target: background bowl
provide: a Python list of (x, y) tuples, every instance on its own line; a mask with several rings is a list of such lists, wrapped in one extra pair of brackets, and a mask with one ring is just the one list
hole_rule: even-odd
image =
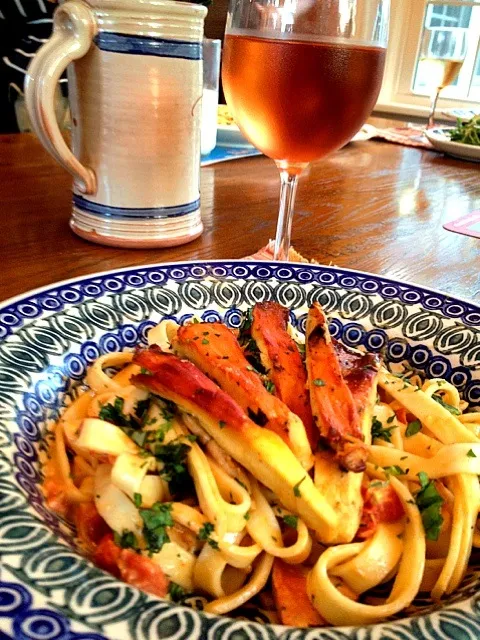
[(450, 133), (455, 127), (439, 127), (432, 129), (426, 129), (425, 132), (426, 137), (435, 148), (451, 156), (465, 160), (476, 162), (480, 162), (480, 146), (469, 145), (460, 142), (452, 141), (450, 138)]
[(243, 311), (257, 302), (274, 299), (291, 309), (291, 321), (303, 331), (307, 308), (317, 299), (330, 317), (331, 333), (349, 345), (382, 353), (391, 368), (399, 368), (406, 362), (427, 377), (442, 377), (452, 382), (474, 407), (480, 404), (480, 307), (426, 289), (359, 272), (315, 265), (233, 261), (202, 263), (184, 263), (128, 269), (85, 277), (40, 289), (4, 303), (0, 313), (0, 549), (2, 564), (0, 580), (0, 637), (21, 640), (149, 640), (154, 638), (183, 639), (248, 640), (280, 638), (284, 640), (397, 640), (457, 638), (474, 640), (480, 638), (480, 562), (475, 557), (460, 590), (439, 605), (420, 598), (397, 620), (365, 628), (324, 628), (303, 630), (208, 615), (155, 598), (117, 580), (97, 568), (78, 553), (73, 529), (46, 507), (40, 487), (42, 472), (38, 454), (45, 447), (44, 434), (83, 378), (88, 365), (101, 354), (131, 348), (144, 340), (149, 329), (165, 316), (182, 323), (196, 313), (206, 321), (223, 320), (231, 326), (239, 326)]

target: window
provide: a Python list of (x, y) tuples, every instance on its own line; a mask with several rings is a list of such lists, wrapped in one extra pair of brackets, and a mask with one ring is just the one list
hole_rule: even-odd
[(480, 102), (480, 0), (392, 0), (392, 14), (390, 38), (384, 84), (377, 106), (377, 110), (407, 114), (426, 115), (433, 90), (432, 79), (435, 75), (432, 61), (424, 58), (422, 44), (426, 30), (432, 36), (444, 37), (449, 31), (456, 34), (464, 34), (466, 45), (466, 56), (457, 76), (451, 84), (442, 91), (438, 108), (457, 107), (471, 107)]

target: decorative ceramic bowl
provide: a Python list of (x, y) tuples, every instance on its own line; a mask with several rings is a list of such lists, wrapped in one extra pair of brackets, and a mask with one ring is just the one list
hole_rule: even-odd
[(57, 418), (72, 387), (82, 382), (87, 366), (102, 353), (128, 349), (145, 340), (146, 334), (161, 318), (170, 317), (182, 322), (195, 313), (207, 321), (222, 319), (231, 326), (239, 326), (242, 311), (260, 301), (274, 299), (290, 308), (292, 323), (303, 331), (308, 305), (318, 299), (330, 316), (332, 334), (352, 346), (362, 345), (370, 351), (381, 352), (389, 364), (406, 361), (429, 377), (443, 377), (452, 382), (474, 407), (480, 404), (480, 307), (426, 289), (354, 271), (313, 265), (252, 262), (212, 262), (208, 263), (183, 263), (129, 269), (86, 277), (47, 287), (6, 302), (0, 310), (0, 551), (2, 559), (0, 578), (0, 640), (137, 640), (206, 638), (212, 640), (378, 640), (447, 639), (477, 640), (480, 636), (480, 561), (474, 559), (460, 590), (439, 605), (420, 598), (396, 620), (365, 628), (323, 628), (303, 630), (205, 614), (155, 598), (117, 580), (94, 566), (76, 551), (74, 530), (46, 507), (40, 487), (42, 474), (38, 459), (48, 425)]

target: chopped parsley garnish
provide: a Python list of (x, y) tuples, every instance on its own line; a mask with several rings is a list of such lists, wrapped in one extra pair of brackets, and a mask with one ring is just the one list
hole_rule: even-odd
[(298, 516), (292, 515), (284, 515), (282, 519), (285, 524), (289, 527), (294, 528), (292, 529), (297, 529), (298, 521)]
[(316, 386), (321, 387), (325, 386), (325, 381), (319, 378), (317, 378), (313, 380), (313, 384)]
[(253, 320), (253, 311), (251, 308), (245, 312), (244, 317), (239, 329), (238, 341), (244, 352), (246, 358), (251, 366), (259, 373), (266, 374), (266, 370), (261, 361), (260, 352), (256, 343), (251, 334), (251, 328)]
[(270, 380), (266, 378), (263, 383), (265, 385), (264, 386), (269, 393), (274, 394), (276, 390), (276, 387), (274, 383)]
[(156, 502), (150, 509), (141, 509), (139, 513), (143, 521), (143, 534), (147, 545), (147, 549), (152, 553), (156, 553), (160, 551), (165, 543), (171, 541), (165, 528), (175, 525), (171, 513), (172, 507), (172, 503), (160, 503)]
[(400, 466), (396, 465), (391, 465), (393, 466), (388, 466), (383, 468), (386, 474), (395, 476), (400, 475), (404, 475), (406, 472)]
[(181, 602), (187, 597), (187, 593), (185, 592), (184, 588), (175, 582), (171, 581), (168, 588), (168, 593), (172, 602)]
[(302, 362), (306, 361), (305, 360), (306, 354), (306, 347), (305, 343), (301, 343), (294, 340), (296, 346), (300, 355)]
[(243, 489), (248, 490), (247, 487), (239, 478), (235, 477), (234, 478), (234, 479)]
[(200, 529), (197, 537), (198, 537), (199, 540), (207, 540), (210, 535), (214, 530), (214, 526), (213, 524), (209, 522), (205, 522)]
[(121, 535), (114, 531), (114, 540), (115, 544), (123, 549), (131, 548), (137, 550), (138, 546), (135, 535), (132, 531), (124, 531)]
[(380, 487), (388, 486), (389, 482), (384, 482), (379, 480), (375, 480), (375, 481), (370, 482), (369, 487), (373, 488)]
[(141, 425), (136, 418), (143, 420), (148, 410), (149, 399), (137, 402), (135, 409), (135, 417), (124, 413), (124, 399), (117, 396), (113, 403), (104, 404), (100, 409), (99, 414), (99, 418), (116, 425), (141, 448), (152, 442), (152, 438), (157, 439), (152, 434), (154, 432), (141, 431)]
[(159, 442), (163, 443), (166, 433), (173, 427), (173, 423), (170, 421), (165, 421), (154, 433), (154, 439)]
[(247, 511), (244, 515), (244, 518), (247, 522), (250, 518), (250, 513)]
[(164, 404), (166, 405), (161, 408), (162, 417), (163, 417), (165, 421), (170, 422), (173, 420), (175, 414), (176, 406), (173, 402), (169, 401), (170, 400), (163, 399)]
[(134, 503), (137, 508), (140, 508), (142, 504), (142, 495), (139, 493), (134, 493), (133, 498)]
[(135, 431), (130, 434), (131, 439), (140, 447), (144, 447), (147, 440), (147, 435), (148, 435), (146, 431)]
[(142, 420), (142, 419), (148, 410), (150, 402), (150, 398), (146, 398), (148, 399), (141, 400), (136, 403), (135, 408), (135, 413), (136, 417), (140, 420)]
[(453, 415), (460, 415), (460, 410), (455, 407), (445, 402), (441, 396), (437, 394), (434, 394), (430, 397), (438, 403)]
[(471, 449), (466, 453), (467, 457), (474, 458), (476, 458), (477, 457), (475, 453), (474, 453), (472, 449)]
[(294, 485), (293, 490), (295, 497), (301, 497), (300, 486), (306, 478), (306, 476), (304, 476), (299, 482)]
[(222, 430), (226, 425), (227, 423), (225, 421), (221, 420), (219, 422), (219, 426)]
[(205, 338), (203, 338), (201, 342), (202, 345), (207, 345), (209, 344), (209, 340)]
[(443, 518), (441, 514), (441, 508), (444, 501), (437, 490), (433, 481), (429, 480), (428, 475), (424, 472), (419, 472), (418, 476), (421, 488), (415, 495), (415, 501), (420, 511), (425, 532), (427, 539), (435, 541), (438, 539), (443, 522)]
[(177, 439), (165, 444), (156, 444), (153, 448), (153, 453), (157, 460), (163, 463), (163, 468), (161, 472), (162, 477), (168, 482), (170, 491), (174, 494), (180, 491), (190, 484), (191, 480), (186, 463), (186, 457), (191, 448), (189, 445)]
[(214, 530), (214, 525), (209, 522), (205, 522), (200, 529), (198, 533), (197, 538), (202, 541), (206, 541), (212, 548), (217, 549), (219, 548), (218, 542), (212, 539), (211, 535)]
[(413, 421), (408, 423), (405, 433), (405, 436), (408, 437), (414, 436), (416, 434), (422, 429), (422, 425), (420, 421), (421, 420), (415, 420)]
[(385, 427), (384, 429), (382, 422), (379, 421), (375, 415), (372, 419), (372, 427), (371, 429), (372, 439), (382, 439), (388, 442), (391, 442), (391, 434), (392, 430), (396, 428), (396, 426), (390, 427)]
[(250, 330), (253, 322), (253, 308), (249, 308), (244, 314), (243, 320), (241, 325), (240, 326), (240, 332), (246, 332)]
[(131, 427), (135, 428), (138, 426), (131, 417), (123, 413), (124, 403), (124, 399), (117, 396), (115, 399), (113, 404), (109, 403), (103, 405), (99, 412), (99, 418), (120, 427)]

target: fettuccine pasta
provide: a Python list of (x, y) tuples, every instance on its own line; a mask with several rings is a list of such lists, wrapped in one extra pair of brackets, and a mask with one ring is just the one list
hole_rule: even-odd
[(85, 383), (53, 429), (53, 438), (44, 467), (44, 490), (49, 506), (76, 524), (80, 544), (97, 565), (140, 589), (173, 601), (202, 603), (206, 612), (232, 615), (249, 602), (264, 611), (269, 620), (297, 626), (373, 624), (400, 613), (422, 592), (437, 601), (458, 588), (466, 572), (472, 547), (479, 547), (480, 412), (470, 411), (454, 386), (443, 379), (424, 380), (413, 371), (395, 375), (375, 355), (349, 349), (331, 337), (323, 310), (315, 303), (309, 313), (305, 340), (288, 325), (288, 311), (276, 303), (262, 303), (247, 314), (241, 330), (234, 332), (219, 323), (192, 322), (182, 327), (168, 319), (149, 331), (149, 348), (101, 356), (89, 368)]

